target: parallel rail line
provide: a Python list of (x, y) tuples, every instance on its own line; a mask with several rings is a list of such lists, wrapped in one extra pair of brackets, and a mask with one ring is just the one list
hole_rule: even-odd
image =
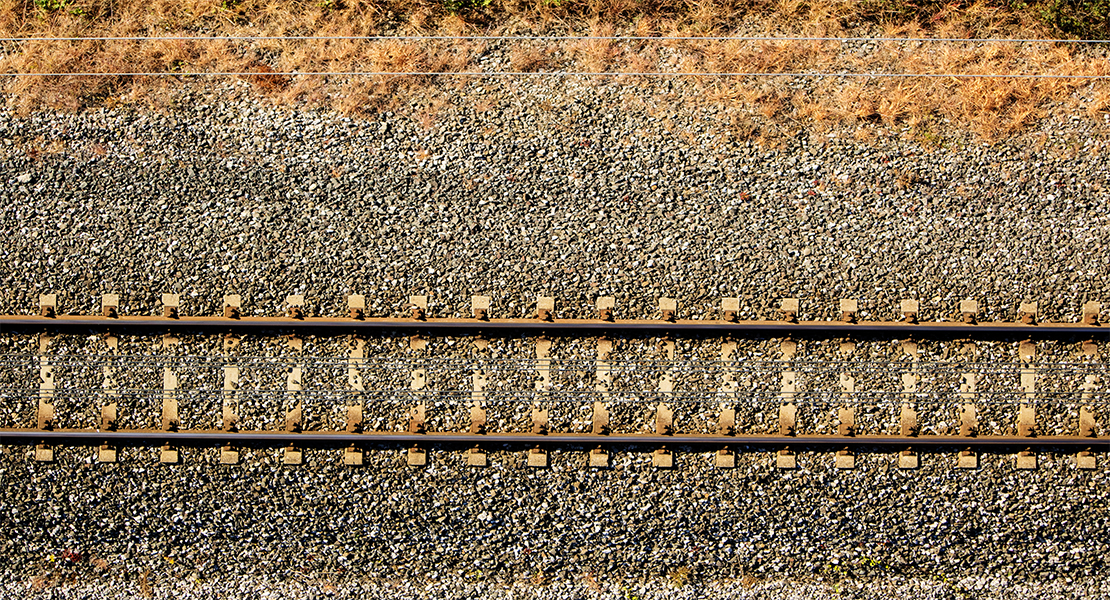
[[(180, 296), (165, 294), (162, 316), (121, 316), (117, 295), (104, 295), (101, 316), (59, 315), (55, 295), (40, 296), (40, 315), (0, 315), (0, 334), (40, 334), (38, 355), (0, 356), (0, 368), (38, 369), (39, 389), (1, 390), (4, 399), (36, 402), (36, 428), (0, 429), (0, 444), (35, 445), (37, 461), (52, 461), (54, 446), (98, 446), (102, 462), (116, 462), (118, 446), (162, 446), (161, 463), (178, 463), (178, 447), (220, 446), (221, 464), (237, 464), (239, 448), (283, 446), (286, 464), (303, 464), (303, 447), (344, 447), (344, 464), (361, 465), (363, 448), (386, 445), (408, 447), (409, 465), (425, 465), (427, 447), (468, 447), (468, 464), (484, 467), (491, 446), (528, 448), (529, 466), (547, 466), (546, 452), (553, 447), (589, 449), (589, 466), (606, 467), (611, 448), (653, 447), (653, 465), (669, 469), (675, 449), (717, 450), (717, 467), (732, 467), (737, 448), (775, 450), (777, 467), (795, 468), (798, 449), (835, 450), (837, 468), (853, 468), (856, 450), (898, 451), (900, 468), (916, 468), (918, 449), (958, 449), (960, 467), (975, 468), (979, 451), (1017, 451), (1017, 468), (1037, 468), (1037, 451), (1074, 451), (1079, 468), (1096, 468), (1095, 454), (1110, 451), (1110, 437), (1099, 437), (1096, 411), (1106, 409), (1106, 364), (1098, 360), (1098, 343), (1110, 341), (1110, 327), (1100, 326), (1098, 302), (1085, 303), (1080, 323), (1038, 322), (1036, 303), (1022, 303), (1018, 322), (979, 322), (977, 302), (960, 302), (961, 321), (918, 322), (918, 302), (906, 299), (900, 304), (901, 321), (858, 321), (856, 300), (841, 300), (841, 320), (799, 321), (797, 299), (783, 300), (780, 320), (738, 320), (739, 299), (723, 298), (719, 319), (678, 319), (675, 299), (659, 298), (659, 319), (614, 319), (614, 297), (598, 298), (596, 319), (555, 319), (554, 298), (538, 298), (535, 319), (490, 319), (490, 297), (472, 297), (473, 319), (426, 317), (427, 297), (411, 297), (411, 319), (367, 317), (364, 296), (348, 296), (348, 318), (306, 316), (303, 296), (288, 296), (286, 317), (241, 316), (239, 296), (226, 296), (223, 317), (180, 315)], [(85, 335), (103, 333), (107, 350), (78, 368), (102, 373), (102, 390), (62, 388), (56, 378), (75, 365), (73, 356), (50, 356), (49, 345), (57, 334)], [(994, 366), (969, 360), (929, 366), (919, 358), (918, 339), (957, 340), (973, 357), (975, 340), (1017, 340), (1014, 363)], [(797, 358), (798, 339), (841, 339), (840, 354), (854, 357), (854, 339), (881, 338), (900, 340), (902, 361), (805, 361)], [(120, 428), (119, 403), (143, 396), (161, 403), (161, 429)], [(486, 409), (507, 401), (531, 406), (531, 432), (489, 431)], [(630, 400), (650, 405), (655, 425), (635, 434), (610, 430), (610, 409)], [(280, 395), (285, 427), (241, 420), (240, 403), (259, 394)], [(1015, 434), (981, 435), (977, 410), (1002, 399), (1016, 410)], [(365, 409), (384, 400), (408, 408), (405, 431), (364, 430)], [(475, 343), (472, 363), (426, 356), (427, 336), (470, 336)], [(223, 335), (224, 350), (220, 359), (172, 355), (180, 334)], [(238, 357), (238, 343), (246, 336), (285, 336), (293, 354), (276, 358)], [(1038, 340), (1079, 341), (1085, 360), (1046, 366), (1036, 360)], [(578, 423), (575, 432), (549, 430), (548, 410), (559, 402), (576, 402), (593, 411), (588, 424)], [(491, 337), (533, 337), (535, 358), (506, 360), (483, 354)], [(896, 406), (895, 435), (869, 435), (857, 426), (857, 409)], [(781, 361), (737, 361), (738, 338), (781, 338)], [(261, 365), (285, 369), (285, 390), (240, 390), (242, 370)], [(332, 400), (346, 416), (346, 430), (325, 432), (308, 419), (309, 398)], [(78, 429), (91, 415), (60, 422), (55, 416), (54, 399), (84, 399), (99, 404), (99, 427)], [(720, 339), (720, 360), (676, 360), (676, 337)], [(180, 402), (193, 403), (199, 394), (208, 400), (190, 407), (218, 405), (220, 429), (189, 429), (181, 418)], [(826, 410), (836, 404), (835, 434), (815, 435), (800, 431), (799, 409), (811, 405)], [(551, 356), (552, 338), (596, 337), (596, 358), (567, 360)], [(118, 354), (118, 334), (158, 336), (169, 356), (131, 356)], [(346, 357), (315, 357), (304, 354), (304, 335), (349, 336)], [(612, 354), (614, 338), (657, 338), (659, 358), (632, 360)], [(675, 427), (675, 408), (693, 402), (711, 405), (712, 418), (692, 434)], [(410, 360), (368, 356), (367, 338), (408, 336)], [(468, 431), (431, 431), (428, 410), (469, 411)], [(916, 410), (956, 401), (955, 426), (923, 427)], [(152, 368), (161, 375), (161, 389), (137, 390), (119, 384), (121, 371)], [(777, 433), (754, 433), (737, 418), (750, 409), (777, 411)], [(181, 374), (206, 369), (222, 372), (222, 389), (182, 389)], [(305, 384), (305, 370), (323, 366), (333, 380), (345, 373), (345, 389), (315, 389)], [(857, 379), (878, 371), (899, 379), (895, 390), (857, 390)], [(1060, 433), (1060, 417), (1076, 435), (1043, 435), (1037, 412), (1067, 410), (1054, 421), (1052, 433)], [(407, 390), (370, 388), (374, 369), (390, 371), (393, 382), (409, 381)], [(715, 383), (707, 389), (681, 389), (691, 375), (711, 376)], [(450, 390), (431, 389), (427, 383), (440, 376), (456, 383)], [(651, 382), (645, 389), (629, 390), (623, 376)], [(814, 377), (819, 389), (807, 390), (806, 377)], [(215, 422), (190, 416), (192, 426)], [(458, 421), (448, 419), (441, 429), (456, 429)], [(457, 382), (469, 380), (472, 389), (458, 389)]]
[(0, 333), (21, 334), (48, 332), (64, 334), (112, 333), (123, 334), (179, 333), (212, 334), (220, 333), (247, 334), (284, 333), (335, 335), (354, 334), (370, 335), (399, 334), (471, 335), (648, 336), (656, 335), (742, 337), (773, 336), (792, 336), (801, 338), (872, 337), (939, 339), (993, 339), (1023, 337), (1034, 339), (1053, 339), (1082, 338), (1110, 341), (1110, 327), (1096, 324), (981, 322), (973, 324), (954, 322), (863, 321), (852, 323), (840, 321), (785, 321), (665, 320), (537, 319), (366, 318), (362, 319), (317, 317), (296, 318), (274, 317), (247, 317), (235, 318), (188, 316), (174, 318), (139, 316), (105, 317), (64, 315), (51, 318), (19, 315), (2, 315), (0, 319)]

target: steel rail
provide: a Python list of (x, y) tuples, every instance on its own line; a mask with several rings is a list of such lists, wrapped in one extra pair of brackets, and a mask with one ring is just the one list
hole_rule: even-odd
[(254, 431), (232, 432), (217, 430), (193, 430), (172, 432), (157, 430), (120, 430), (116, 431), (74, 430), (0, 429), (0, 444), (44, 444), (95, 445), (109, 443), (139, 445), (204, 446), (208, 445), (328, 447), (376, 445), (458, 445), (571, 446), (575, 447), (620, 446), (818, 448), (872, 447), (894, 449), (919, 448), (1074, 448), (1110, 450), (1110, 437), (1092, 438), (1065, 436), (1020, 437), (1016, 436), (982, 436), (978, 437), (866, 435), (857, 436), (821, 435), (782, 436), (778, 435), (718, 435), (562, 434), (498, 433), (476, 434), (448, 432), (442, 433), (424, 433), (374, 432), (370, 433)]
[(0, 333), (32, 333), (46, 331), (61, 333), (234, 333), (243, 334), (277, 332), (322, 334), (326, 335), (412, 333), (510, 336), (515, 335), (620, 335), (643, 336), (663, 335), (754, 336), (790, 336), (810, 338), (851, 337), (938, 338), (964, 338), (987, 339), (1020, 337), (1038, 339), (1084, 338), (1110, 340), (1110, 327), (1077, 323), (1042, 323), (1033, 325), (1007, 322), (981, 322), (977, 324), (946, 322), (863, 321), (855, 323), (836, 321), (789, 321), (647, 320), (555, 319), (549, 322), (536, 319), (470, 319), (430, 318), (423, 320), (395, 318), (369, 318), (363, 319), (316, 317), (300, 319), (277, 317), (244, 317), (237, 319), (217, 317), (181, 317), (177, 318), (134, 316), (114, 318), (90, 316), (63, 316), (53, 317), (0, 315)]

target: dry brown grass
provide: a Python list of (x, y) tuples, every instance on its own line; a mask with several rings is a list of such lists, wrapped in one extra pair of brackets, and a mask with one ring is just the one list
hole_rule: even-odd
[(540, 72), (552, 70), (557, 66), (555, 55), (556, 50), (554, 46), (547, 45), (541, 46), (522, 46), (514, 48), (510, 51), (509, 64), (510, 70), (517, 72)]
[[(47, 12), (30, 0), (0, 0), (0, 30), (6, 36), (50, 37), (77, 36), (212, 35), (216, 36), (425, 34), (584, 34), (593, 36), (750, 34), (835, 36), (881, 33), (893, 37), (1047, 37), (1054, 34), (1029, 15), (982, 2), (936, 5), (927, 18), (898, 16), (899, 5), (835, 0), (578, 0), (546, 1), (504, 0), (490, 9), (449, 14), (443, 3), (420, 0), (281, 2), (277, 0), (70, 0), (66, 8)], [(281, 72), (453, 72), (482, 70), (476, 59), (491, 48), (484, 41), (414, 41), (390, 40), (127, 41), (29, 42), (0, 59), (4, 72), (244, 73), (254, 92), (279, 104), (327, 106), (351, 115), (395, 108), (418, 96), (426, 104), (459, 83), (459, 78), (418, 76), (290, 77)], [(505, 58), (499, 69), (528, 73), (557, 70), (629, 73), (663, 71), (754, 73), (844, 72), (1107, 75), (1110, 67), (1071, 45), (1001, 43), (986, 45), (887, 42), (864, 54), (835, 42), (695, 41), (620, 41), (592, 39), (561, 42), (512, 42), (496, 47)], [(1101, 81), (979, 78), (838, 78), (814, 79), (801, 91), (786, 78), (700, 77), (694, 80), (708, 102), (742, 108), (776, 127), (737, 126), (743, 136), (768, 136), (777, 128), (826, 130), (834, 127), (876, 124), (917, 129), (944, 121), (989, 140), (1022, 131), (1045, 116), (1046, 108), (1081, 91), (1087, 99), (1080, 112), (1098, 120), (1110, 107), (1110, 86)], [(23, 113), (39, 108), (70, 110), (131, 103), (166, 104), (172, 88), (205, 84), (206, 78), (141, 76), (13, 77), (3, 83), (8, 106)], [(430, 108), (421, 122), (433, 123), (437, 108)]]

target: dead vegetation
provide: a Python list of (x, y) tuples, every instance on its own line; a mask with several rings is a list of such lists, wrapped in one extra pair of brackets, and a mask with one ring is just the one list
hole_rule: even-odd
[[(606, 40), (600, 39), (495, 42), (479, 40), (162, 40), (10, 41), (0, 66), (7, 73), (133, 73), (92, 77), (9, 77), (3, 84), (8, 107), (23, 113), (40, 108), (78, 110), (84, 107), (167, 103), (167, 89), (211, 81), (194, 73), (237, 73), (257, 94), (279, 104), (331, 107), (348, 114), (372, 114), (418, 96), (427, 103), (466, 78), (453, 76), (398, 76), (394, 73), (453, 73), (491, 70), (538, 73), (561, 70), (591, 73), (857, 73), (1110, 75), (1106, 60), (1072, 44), (881, 42), (868, 45), (815, 41)], [(1058, 37), (1067, 29), (1047, 22), (1039, 3), (1019, 11), (1002, 2), (922, 3), (777, 0), (453, 0), (449, 2), (330, 0), (294, 4), (275, 0), (0, 0), (0, 30), (7, 37), (488, 35), (687, 36), (718, 35), (940, 37)], [(921, 131), (955, 126), (989, 140), (1023, 131), (1046, 115), (1047, 107), (1067, 102), (1079, 113), (1099, 121), (1110, 108), (1110, 87), (1105, 82), (1076, 79), (962, 78), (808, 78), (802, 87), (794, 77), (700, 77), (693, 79), (707, 101), (748, 109), (753, 116), (787, 127), (822, 129), (870, 123)], [(380, 75), (339, 76), (285, 75), (291, 73), (368, 72)]]

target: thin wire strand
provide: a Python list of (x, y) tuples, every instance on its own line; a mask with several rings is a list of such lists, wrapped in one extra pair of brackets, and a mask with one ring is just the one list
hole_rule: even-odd
[(368, 36), (127, 36), (59, 37), (55, 38), (37, 37), (22, 37), (0, 38), (0, 42), (57, 41), (218, 41), (233, 40), (272, 41), (309, 41), (395, 40), (418, 41), (429, 40), (452, 41), (472, 40), (477, 41), (688, 41), (758, 41), (825, 42), (893, 42), (960, 43), (1044, 43), (1107, 44), (1110, 40), (1086, 39), (990, 38), (923, 38), (839, 37), (763, 36), (567, 36), (563, 35), (547, 36), (491, 36), (487, 35), (459, 36), (400, 36), (372, 35)]
[(229, 76), (256, 77), (289, 76), (342, 76), (403, 77), (438, 76), (490, 78), (501, 77), (611, 77), (624, 76), (647, 77), (795, 77), (818, 78), (874, 78), (897, 79), (922, 78), (981, 79), (1049, 79), (1072, 80), (1099, 80), (1110, 79), (1110, 74), (1078, 75), (1032, 74), (917, 73), (872, 73), (850, 72), (831, 73), (825, 72), (598, 72), (377, 72), (366, 71), (310, 72), (285, 71), (278, 72), (124, 72), (0, 73), (0, 77), (98, 77), (109, 76), (132, 77), (206, 77)]

